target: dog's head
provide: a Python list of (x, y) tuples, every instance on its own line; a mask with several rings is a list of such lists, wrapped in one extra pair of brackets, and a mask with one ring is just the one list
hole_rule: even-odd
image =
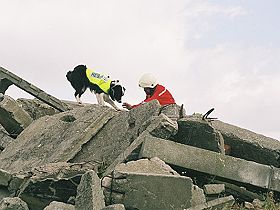
[(120, 103), (122, 102), (121, 99), (124, 94), (125, 90), (124, 86), (123, 88), (118, 82), (120, 81), (116, 80), (118, 81), (113, 81), (111, 82), (109, 94), (111, 98), (114, 101), (118, 101), (116, 102)]

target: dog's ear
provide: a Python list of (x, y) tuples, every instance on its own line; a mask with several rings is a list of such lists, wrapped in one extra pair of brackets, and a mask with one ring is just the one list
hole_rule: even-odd
[(111, 88), (109, 91), (109, 95), (113, 101), (115, 101), (114, 92), (115, 91)]
[(111, 88), (115, 86), (119, 83), (119, 80), (112, 80), (111, 83)]

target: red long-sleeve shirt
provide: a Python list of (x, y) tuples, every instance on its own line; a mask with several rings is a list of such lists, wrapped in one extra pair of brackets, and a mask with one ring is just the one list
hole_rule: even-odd
[(144, 103), (146, 103), (153, 100), (158, 100), (160, 104), (160, 105), (164, 105), (175, 104), (175, 101), (173, 97), (169, 91), (163, 86), (159, 84), (156, 87), (155, 91), (154, 91), (153, 95), (149, 96), (150, 95), (146, 95), (146, 99), (142, 102), (136, 105), (133, 105), (132, 108), (134, 108)]

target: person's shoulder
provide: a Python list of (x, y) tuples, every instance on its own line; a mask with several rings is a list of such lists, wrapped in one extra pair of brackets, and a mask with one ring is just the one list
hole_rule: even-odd
[(166, 88), (162, 85), (160, 84), (157, 84), (157, 88), (160, 89), (164, 89)]

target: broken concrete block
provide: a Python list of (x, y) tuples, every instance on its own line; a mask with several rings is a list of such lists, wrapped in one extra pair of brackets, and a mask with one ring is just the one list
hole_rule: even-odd
[(0, 203), (2, 199), (8, 197), (12, 196), (11, 195), (11, 194), (8, 189), (4, 187), (0, 187)]
[[(153, 174), (137, 173), (121, 173), (117, 172), (119, 173), (114, 173), (113, 177), (112, 192), (118, 192), (121, 196), (118, 198), (115, 197), (111, 200), (117, 203), (123, 203), (126, 209), (139, 209), (143, 210), (158, 209), (182, 209), (190, 207), (192, 205), (193, 197), (193, 184), (191, 179), (187, 177), (170, 175)], [(196, 202), (199, 198), (195, 198)]]
[(48, 115), (50, 116), (55, 114), (60, 113), (60, 111), (37, 99), (25, 99), (21, 98), (16, 100), (17, 103), (31, 116), (33, 120), (36, 120), (44, 116)]
[(75, 210), (75, 206), (74, 205), (62, 203), (63, 202), (52, 201), (48, 206), (43, 209), (46, 210)]
[(98, 161), (103, 163), (102, 167), (106, 166), (107, 167), (111, 165), (141, 134), (140, 127), (153, 116), (158, 116), (161, 108), (160, 104), (155, 100), (148, 103), (146, 103), (129, 111), (124, 111), (120, 112), (106, 124), (101, 131), (97, 133), (92, 140), (83, 146), (83, 150), (74, 157), (70, 162), (82, 162), (87, 161), (94, 162)]
[(178, 125), (176, 121), (173, 121), (165, 115), (164, 114), (160, 114), (159, 116), (152, 117), (141, 126), (140, 131), (140, 132), (144, 132), (142, 131), (147, 130), (152, 135), (160, 138), (167, 139), (171, 136), (175, 135), (177, 133), (178, 129)]
[(255, 209), (252, 203), (245, 201), (244, 204), (244, 208), (247, 209)]
[(170, 119), (174, 121), (176, 121), (182, 118), (186, 117), (186, 111), (183, 106), (183, 105), (180, 106), (176, 104), (169, 104), (171, 105), (166, 105), (162, 106), (160, 113), (165, 115)]
[(96, 173), (92, 170), (86, 173), (82, 176), (81, 181), (77, 189), (77, 195), (75, 204), (75, 208), (81, 210), (99, 210), (105, 207), (105, 205), (103, 193), (101, 187), (101, 182), (99, 178)]
[(216, 120), (212, 122), (212, 126), (217, 130), (221, 132), (225, 140), (225, 144), (230, 145), (231, 151), (230, 155), (236, 157), (268, 165), (272, 165), (278, 168), (280, 167), (280, 161), (279, 163), (280, 155), (280, 141), (272, 138), (267, 137), (239, 127), (232, 125)]
[(208, 185), (204, 185), (204, 191), (206, 195), (212, 195), (219, 194), (225, 191), (225, 185), (223, 184), (206, 184)]
[(203, 120), (195, 115), (193, 116), (189, 116), (189, 117), (178, 120), (178, 133), (171, 139), (176, 142), (192, 146), (217, 152), (225, 154), (224, 153), (224, 141), (222, 135), (211, 126), (208, 122)]
[(100, 210), (125, 210), (125, 208), (123, 204), (112, 204), (114, 205), (110, 205), (103, 208)]
[(205, 197), (203, 189), (202, 189), (195, 185), (193, 185), (192, 189), (192, 193), (191, 206), (196, 206), (202, 204), (206, 202), (206, 197)]
[(6, 171), (5, 171), (1, 169), (0, 170), (0, 186), (8, 186), (9, 183), (12, 177), (12, 175)]
[(17, 192), (19, 191), (21, 186), (26, 180), (26, 179), (30, 177), (30, 175), (22, 175), (14, 174), (11, 179), (8, 186), (8, 189), (11, 194), (11, 195), (16, 196), (17, 196)]
[[(158, 174), (175, 175), (180, 176), (177, 172), (173, 170), (170, 166), (164, 163), (165, 162), (156, 157), (150, 159), (142, 159), (135, 161), (130, 161), (126, 163), (122, 163), (116, 166), (114, 170), (115, 175), (116, 174), (121, 173), (137, 173)], [(108, 177), (104, 177), (102, 180), (102, 187), (105, 187), (104, 192), (106, 199), (109, 203), (110, 198), (107, 197), (111, 195), (111, 190), (112, 178)]]
[[(151, 117), (151, 119), (146, 121), (143, 125), (139, 130), (141, 134), (116, 158), (106, 170), (103, 174), (103, 176), (106, 176), (113, 171), (116, 165), (122, 162), (126, 159), (127, 159), (130, 154), (138, 147), (141, 145), (144, 140), (146, 135), (152, 135), (159, 136), (163, 138), (167, 138), (177, 133), (178, 128), (177, 123), (172, 121), (163, 114), (158, 115), (160, 116)], [(137, 155), (138, 157), (138, 152)]]
[(14, 139), (10, 137), (8, 132), (4, 129), (2, 125), (0, 123), (0, 152), (5, 149), (7, 145), (11, 143), (13, 140)]
[[(90, 106), (61, 113), (51, 116), (45, 116), (35, 121), (27, 128), (10, 144), (0, 154), (0, 168), (15, 173), (24, 170), (28, 171), (35, 167), (36, 167), (50, 163), (63, 162), (68, 162), (81, 150), (83, 145), (90, 141), (109, 120), (114, 117), (117, 112), (111, 109), (97, 105)], [(94, 158), (90, 161), (93, 165), (99, 161)], [(99, 151), (99, 147), (89, 152), (95, 151)], [(78, 162), (85, 162), (83, 159)]]
[(228, 183), (216, 180), (215, 179), (215, 183), (223, 183), (225, 186), (225, 190), (226, 194), (228, 194), (232, 195), (236, 198), (238, 198), (245, 201), (250, 201), (250, 202), (255, 199), (265, 200), (263, 199), (265, 198), (261, 195), (250, 191), (243, 187), (238, 186), (233, 184)]
[[(264, 188), (268, 188), (276, 191), (280, 191), (280, 179), (278, 175), (278, 169), (274, 169), (268, 166), (253, 162), (237, 158), (206, 150), (161, 139), (150, 136), (150, 137), (145, 139), (141, 149), (140, 156), (145, 158), (158, 157), (166, 162), (166, 163), (176, 165), (185, 168), (222, 177), (240, 182), (245, 183)], [(273, 174), (277, 175), (272, 176)]]
[(5, 129), (9, 134), (17, 136), (20, 133), (28, 126), (32, 123), (32, 119), (27, 112), (22, 109), (16, 101), (10, 97), (6, 95), (5, 95), (4, 99), (0, 102), (0, 123)]
[(65, 203), (73, 203), (73, 201), (76, 196), (77, 187), (80, 182), (81, 176), (93, 166), (87, 163), (72, 163), (60, 162), (58, 163), (53, 163), (38, 167), (35, 168), (30, 171), (26, 172), (22, 172), (17, 174), (13, 174), (11, 181), (9, 183), (8, 189), (13, 196), (18, 196), (22, 198), (27, 204), (28, 202), (30, 208), (35, 209), (41, 209), (50, 203), (51, 201), (56, 200), (62, 201)]
[(28, 206), (24, 201), (17, 197), (9, 197), (7, 198), (3, 198), (0, 202), (0, 209), (3, 210), (29, 210)]
[(47, 174), (44, 176), (47, 178), (39, 179), (36, 175), (34, 180), (32, 176), (29, 178), (25, 178), (23, 183), (21, 184), (20, 188), (17, 193), (20, 198), (26, 202), (31, 209), (42, 209), (48, 205), (51, 201), (58, 200), (65, 203), (71, 202), (75, 198), (77, 194), (77, 187), (79, 184), (82, 176), (79, 172), (78, 174), (72, 174), (71, 177), (64, 177), (63, 173), (61, 176), (56, 176), (52, 178), (47, 176), (49, 175)]
[(263, 207), (264, 203), (264, 202), (258, 199), (254, 199), (252, 202), (253, 205), (255, 209), (261, 209)]
[(49, 178), (57, 180), (64, 178), (67, 178), (79, 175), (82, 175), (88, 171), (93, 169), (93, 167), (91, 164), (83, 162), (84, 163), (72, 163), (62, 162), (58, 162), (56, 163), (52, 163), (33, 168), (29, 173), (29, 171), (24, 173), (25, 172), (20, 173), (20, 175), (25, 175), (32, 174), (31, 178), (34, 180), (44, 180)]
[(162, 174), (171, 175), (175, 175), (180, 176), (179, 174), (168, 165), (164, 163), (165, 162), (156, 157), (149, 159), (141, 159), (136, 161), (132, 161), (125, 163), (120, 164), (116, 166), (115, 171), (118, 172), (128, 172), (143, 173)]
[(222, 209), (230, 209), (230, 207), (234, 204), (235, 200), (233, 196), (226, 196), (228, 197), (224, 197), (209, 201), (209, 202), (199, 205), (186, 209), (187, 210), (209, 210), (213, 209), (217, 210)]

